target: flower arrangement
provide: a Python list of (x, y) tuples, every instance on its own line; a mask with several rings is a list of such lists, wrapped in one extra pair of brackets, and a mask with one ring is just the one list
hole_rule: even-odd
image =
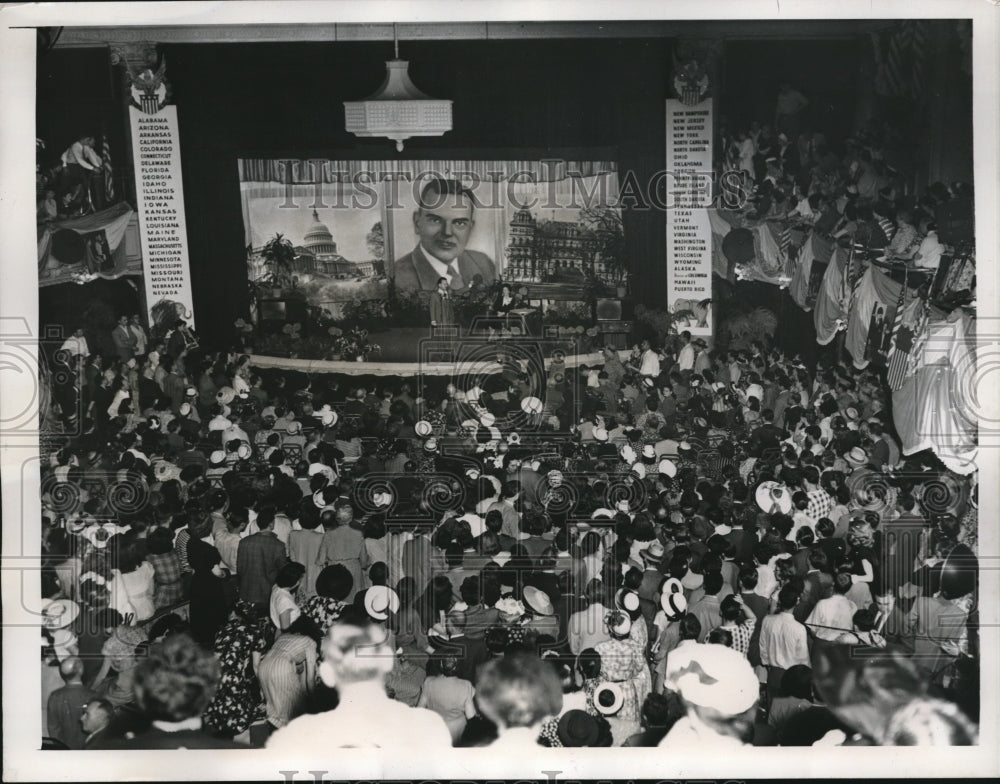
[(327, 331), (331, 339), (328, 354), (330, 359), (338, 356), (347, 361), (366, 361), (369, 354), (381, 352), (381, 347), (377, 344), (368, 341), (369, 330), (358, 327), (353, 327), (346, 330), (336, 326), (330, 326)]
[(343, 320), (351, 324), (367, 329), (383, 327), (388, 322), (397, 327), (426, 327), (429, 323), (429, 299), (420, 292), (396, 291), (394, 295), (388, 298), (368, 299), (356, 298), (343, 304)]
[(484, 285), (475, 285), (468, 290), (457, 294), (452, 301), (455, 314), (458, 321), (463, 324), (469, 324), (477, 317), (488, 312), (492, 305), (495, 295), (491, 287)]

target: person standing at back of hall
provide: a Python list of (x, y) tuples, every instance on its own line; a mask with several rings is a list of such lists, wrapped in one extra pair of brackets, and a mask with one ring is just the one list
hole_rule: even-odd
[(256, 605), (269, 606), (271, 591), (279, 571), (288, 560), (285, 546), (273, 531), (274, 516), (258, 515), (257, 524), (261, 530), (239, 541), (237, 552), (237, 572), (240, 598), (244, 601)]
[(334, 519), (330, 520), (326, 511), (321, 517), (325, 530), (317, 556), (316, 564), (321, 570), (327, 566), (339, 564), (348, 569), (353, 579), (353, 586), (345, 601), (352, 602), (357, 592), (361, 591), (368, 587), (367, 570), (370, 565), (370, 560), (364, 541), (363, 533), (352, 524), (354, 513), (353, 505), (347, 499), (340, 499), (335, 503)]

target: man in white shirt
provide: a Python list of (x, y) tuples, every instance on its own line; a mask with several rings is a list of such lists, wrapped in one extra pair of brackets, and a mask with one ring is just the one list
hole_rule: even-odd
[(225, 413), (225, 407), (221, 404), (214, 404), (213, 411), (214, 416), (209, 420), (208, 429), (210, 432), (219, 431), (225, 431), (234, 425)]
[(78, 184), (82, 185), (85, 192), (87, 200), (93, 208), (90, 180), (102, 167), (102, 160), (93, 150), (95, 141), (93, 136), (85, 135), (75, 142), (62, 154), (61, 159), (64, 169), (64, 190), (71, 190)]
[(411, 707), (388, 697), (385, 688), (386, 677), (393, 668), (395, 654), (384, 627), (376, 625), (361, 627), (345, 623), (335, 625), (323, 641), (319, 674), (325, 685), (338, 688), (339, 704), (335, 709), (317, 714), (302, 715), (276, 731), (268, 739), (266, 748), (290, 755), (300, 755), (303, 749), (354, 748), (375, 748), (383, 752), (397, 749), (416, 750), (423, 754), (452, 748), (452, 736), (441, 715), (427, 709)]
[(759, 402), (763, 400), (764, 391), (762, 386), (759, 382), (759, 377), (753, 373), (748, 376), (749, 382), (746, 387), (745, 394), (746, 398), (755, 397)]
[(926, 221), (926, 235), (920, 244), (914, 258), (914, 264), (918, 269), (937, 270), (940, 263), (944, 247), (938, 238), (935, 224)]
[(780, 679), (786, 669), (798, 664), (811, 666), (806, 627), (794, 618), (793, 611), (799, 600), (799, 594), (792, 585), (787, 585), (779, 591), (778, 599), (779, 613), (765, 617), (762, 621), (759, 641), (761, 664), (768, 669), (768, 695), (776, 696), (780, 688)]
[(234, 440), (250, 443), (250, 437), (241, 426), (239, 414), (231, 414), (230, 421), (230, 425), (223, 430), (222, 439), (222, 444), (225, 445)]
[(696, 354), (693, 367), (693, 372), (700, 375), (706, 371), (711, 369), (711, 358), (707, 348), (707, 344), (705, 340), (699, 337), (693, 340), (691, 344), (694, 348)]
[(679, 370), (683, 373), (692, 371), (694, 366), (695, 356), (695, 348), (691, 342), (691, 335), (689, 331), (685, 331), (681, 333), (683, 345), (678, 354), (677, 362)]
[(838, 573), (834, 580), (834, 593), (831, 597), (821, 599), (815, 606), (806, 620), (806, 625), (810, 627), (818, 639), (833, 642), (842, 634), (851, 632), (853, 628), (853, 618), (858, 608), (846, 595), (853, 585), (852, 575), (848, 573)]
[(641, 376), (655, 378), (659, 376), (660, 372), (660, 362), (659, 357), (656, 352), (652, 349), (648, 340), (643, 340), (640, 345), (641, 354), (639, 366), (636, 368)]
[(77, 328), (70, 337), (66, 339), (60, 349), (69, 352), (70, 357), (82, 356), (85, 359), (90, 356), (89, 347), (82, 328)]
[(521, 483), (515, 480), (508, 480), (502, 487), (500, 499), (492, 504), (486, 513), (495, 510), (500, 512), (503, 518), (503, 524), (500, 534), (516, 540), (520, 532), (520, 516), (518, 512), (519, 501), (521, 494)]
[(223, 519), (213, 523), (213, 542), (220, 555), (224, 566), (233, 574), (237, 574), (237, 559), (239, 544), (243, 537), (241, 535), (248, 525), (247, 515), (238, 515), (234, 514), (230, 520)]

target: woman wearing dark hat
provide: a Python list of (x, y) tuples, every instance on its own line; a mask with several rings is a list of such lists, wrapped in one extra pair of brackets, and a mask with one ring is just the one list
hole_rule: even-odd
[(346, 598), (353, 592), (353, 579), (349, 570), (341, 564), (324, 567), (316, 579), (316, 595), (308, 598), (301, 611), (315, 623), (323, 634), (338, 620), (347, 604)]
[(613, 740), (611, 727), (603, 717), (591, 715), (581, 710), (570, 710), (557, 719), (553, 718), (543, 725), (540, 737), (541, 744), (551, 747), (611, 747)]

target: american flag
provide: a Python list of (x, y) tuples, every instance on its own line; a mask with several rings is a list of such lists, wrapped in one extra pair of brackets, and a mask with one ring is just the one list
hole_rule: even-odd
[(875, 63), (875, 89), (878, 94), (919, 100), (924, 93), (924, 75), (927, 40), (925, 23), (917, 20), (904, 20), (890, 30), (871, 34)]
[(114, 202), (115, 193), (113, 176), (114, 172), (111, 162), (110, 145), (108, 139), (107, 134), (102, 134), (101, 151), (100, 155), (104, 177), (105, 197), (107, 204)]
[(856, 248), (852, 247), (845, 271), (842, 288), (842, 299), (844, 308), (849, 314), (853, 307), (862, 279), (863, 279), (865, 270), (860, 257)]
[(782, 229), (779, 235), (778, 240), (779, 247), (782, 253), (787, 256), (791, 243), (791, 233), (790, 228), (786, 227)]
[(889, 386), (894, 392), (902, 387), (908, 375), (909, 361), (915, 338), (922, 328), (923, 312), (914, 327), (903, 326), (903, 314), (908, 277), (904, 275), (904, 281), (895, 308), (890, 345), (887, 356), (887, 365), (886, 378)]

